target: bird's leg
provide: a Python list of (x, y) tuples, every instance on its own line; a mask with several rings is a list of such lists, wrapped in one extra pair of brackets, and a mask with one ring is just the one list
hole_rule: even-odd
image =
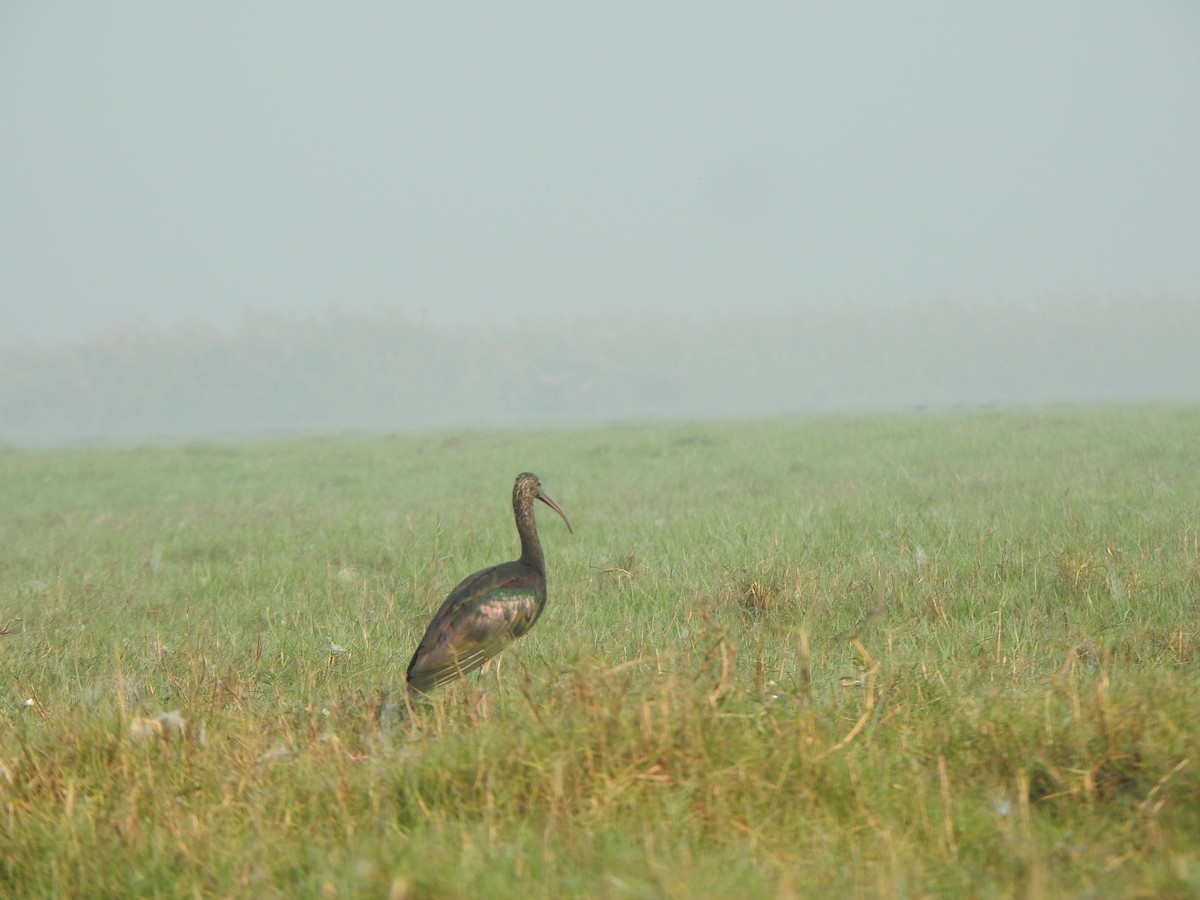
[(475, 702), (475, 709), (476, 717), (480, 720), (485, 720), (489, 717), (490, 701), (490, 695), (488, 691), (484, 690), (478, 696)]
[(499, 688), (499, 671), (503, 654), (486, 660), (480, 670), (480, 676), (481, 691), (475, 703), (476, 710), (480, 718), (486, 719), (488, 715), (490, 692), (486, 685), (485, 678), (493, 681), (497, 689)]
[(507, 654), (502, 653), (486, 661), (481, 671), (482, 675), (481, 680), (490, 676), (492, 684), (497, 692), (501, 692), (504, 684), (501, 679), (501, 675), (502, 661)]
[(491, 673), (498, 686), (499, 682), (499, 676), (503, 654), (501, 654), (487, 660), (483, 665), (480, 672), (485, 675)]

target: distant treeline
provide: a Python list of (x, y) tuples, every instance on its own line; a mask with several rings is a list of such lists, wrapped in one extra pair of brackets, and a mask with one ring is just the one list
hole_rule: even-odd
[(482, 323), (454, 330), (398, 313), (365, 315), (333, 310), (311, 317), (257, 315), (230, 333), (197, 325), (165, 331), (143, 326), (107, 331), (85, 342), (0, 347), (0, 440), (74, 440), (95, 437), (137, 438), (293, 430), (408, 429), (656, 418), (712, 418), (1087, 402), (1200, 401), (1200, 302), (1175, 298), (1105, 300), (1068, 298), (1019, 307), (948, 301), (885, 309), (852, 305), (786, 313), (679, 319), (649, 314)]

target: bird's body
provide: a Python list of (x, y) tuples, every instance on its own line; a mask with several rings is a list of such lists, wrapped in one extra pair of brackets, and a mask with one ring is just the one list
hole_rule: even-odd
[(536, 475), (523, 473), (516, 478), (513, 494), (514, 515), (521, 542), (521, 555), (519, 559), (485, 568), (467, 577), (452, 590), (429, 625), (408, 667), (407, 680), (411, 690), (424, 693), (480, 667), (510, 643), (530, 630), (542, 613), (547, 597), (544, 558), (537, 532), (533, 509), (533, 500), (541, 500), (557, 512), (572, 531), (569, 520), (558, 504), (543, 491)]

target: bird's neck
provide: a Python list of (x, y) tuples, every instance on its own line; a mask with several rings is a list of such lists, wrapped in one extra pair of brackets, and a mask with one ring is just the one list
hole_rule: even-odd
[(521, 544), (521, 552), (520, 561), (535, 568), (538, 572), (545, 573), (544, 557), (537, 531), (532, 504), (515, 506), (515, 512), (516, 522)]

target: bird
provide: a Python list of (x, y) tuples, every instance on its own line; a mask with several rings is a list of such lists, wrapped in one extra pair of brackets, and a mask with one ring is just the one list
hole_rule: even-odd
[(539, 500), (559, 514), (573, 535), (573, 528), (567, 515), (554, 499), (543, 490), (539, 479), (534, 473), (524, 472), (516, 477), (513, 490), (513, 508), (521, 549), (519, 559), (485, 568), (466, 577), (449, 594), (428, 626), (407, 668), (407, 682), (410, 694), (423, 695), (480, 667), (533, 627), (543, 611), (547, 599), (545, 561), (535, 522), (534, 501)]

